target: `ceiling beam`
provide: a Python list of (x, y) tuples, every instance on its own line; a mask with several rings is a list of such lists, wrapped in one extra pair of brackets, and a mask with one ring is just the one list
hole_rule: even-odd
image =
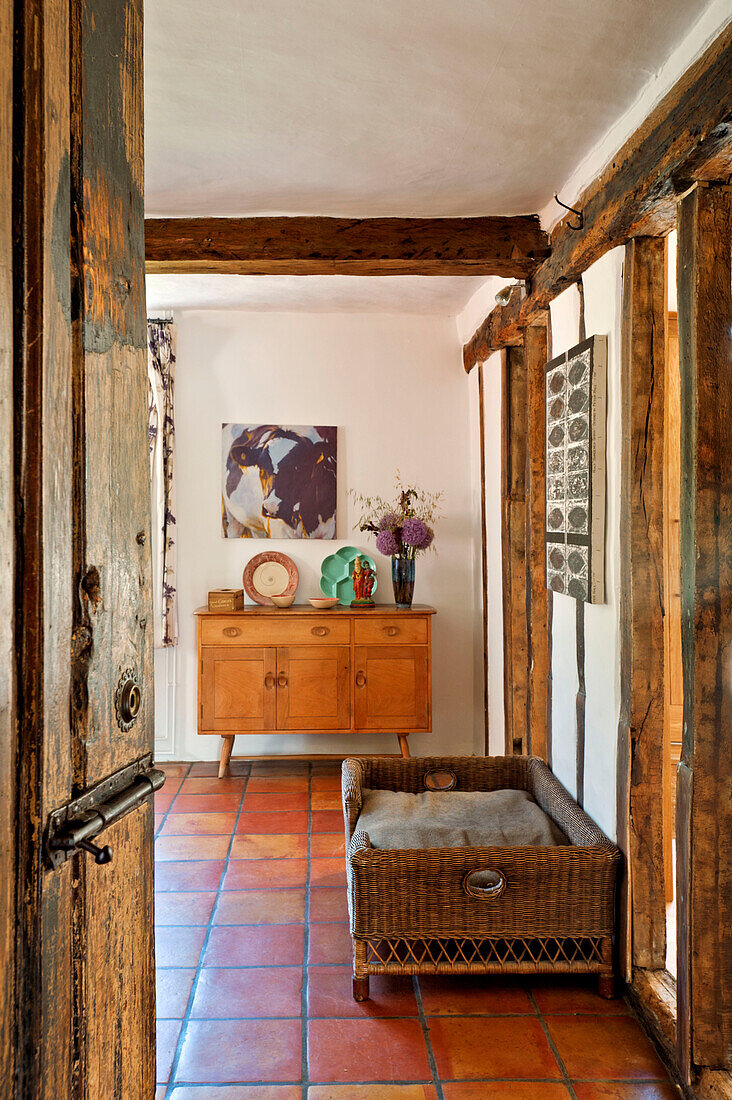
[(466, 372), (498, 349), (522, 342), (524, 327), (534, 322), (560, 292), (579, 279), (582, 273), (606, 252), (636, 236), (662, 236), (675, 227), (678, 198), (699, 180), (728, 180), (732, 173), (732, 23), (676, 84), (574, 205), (583, 213), (583, 228), (574, 231), (567, 223), (576, 221), (573, 214), (556, 225), (551, 237), (551, 254), (532, 277), (528, 296), (513, 295), (507, 306), (495, 308), (463, 348), (463, 361)]
[(176, 218), (146, 219), (146, 268), (149, 273), (226, 273), (256, 275), (349, 275), (502, 276), (519, 279), (529, 277), (548, 254), (548, 239), (535, 215), (507, 217), (447, 218), (384, 218), (350, 219), (318, 217)]

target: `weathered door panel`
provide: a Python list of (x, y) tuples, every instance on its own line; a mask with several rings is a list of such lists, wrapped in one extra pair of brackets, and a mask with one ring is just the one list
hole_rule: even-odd
[[(146, 1099), (154, 1095), (154, 1045), (152, 807), (146, 804), (106, 831), (101, 842), (114, 848), (113, 864), (100, 867), (80, 852), (52, 871), (43, 855), (49, 815), (106, 776), (152, 749), (152, 676), (147, 454), (142, 169), (142, 16), (140, 0), (0, 0), (0, 160), (0, 246), (0, 651), (11, 674), (0, 678), (0, 865), (6, 885), (0, 899), (0, 942), (4, 1006), (0, 1035), (0, 1092), (16, 1100)], [(119, 728), (113, 699), (121, 670), (134, 667), (142, 687), (142, 711), (130, 729)], [(10, 175), (8, 142), (12, 115), (14, 164)]]
[[(142, 0), (94, 0), (73, 5), (74, 95), (72, 184), (78, 214), (76, 243), (78, 327), (73, 356), (77, 409), (83, 410), (76, 439), (76, 574), (82, 579), (76, 626), (89, 629), (91, 646), (84, 670), (85, 690), (76, 717), (79, 784), (85, 789), (153, 749), (152, 631), (147, 434), (147, 385), (144, 280), (142, 74)], [(86, 860), (83, 869), (86, 942), (77, 959), (77, 985), (85, 1029), (81, 1096), (88, 1097), (150, 1097), (154, 1090), (154, 1025), (152, 807), (149, 803), (109, 829), (103, 838), (114, 850), (114, 863), (101, 868)], [(131, 725), (119, 715), (118, 689), (124, 674), (131, 674), (141, 688), (140, 714)]]

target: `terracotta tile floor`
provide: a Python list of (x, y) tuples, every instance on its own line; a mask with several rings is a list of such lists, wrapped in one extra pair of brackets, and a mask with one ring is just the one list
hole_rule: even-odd
[(596, 994), (594, 981), (409, 978), (371, 978), (371, 1000), (360, 1005), (352, 1000), (341, 816), (338, 810), (339, 767), (331, 764), (235, 764), (232, 775), (219, 783), (215, 764), (163, 765), (170, 778), (157, 798), (156, 933), (158, 971), (158, 1100), (563, 1100), (670, 1100), (677, 1096), (645, 1035), (622, 1001), (603, 1002)]

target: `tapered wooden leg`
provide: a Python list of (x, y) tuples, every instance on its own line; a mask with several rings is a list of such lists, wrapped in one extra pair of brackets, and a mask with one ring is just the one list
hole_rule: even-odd
[(367, 976), (362, 978), (353, 977), (353, 999), (358, 1002), (361, 1002), (369, 999), (369, 977)]
[(232, 752), (235, 738), (232, 734), (231, 736), (222, 736), (222, 745), (218, 773), (218, 777), (222, 778), (226, 775)]
[(398, 737), (402, 758), (410, 758), (410, 753), (408, 743), (408, 735), (404, 734), (399, 734)]
[(609, 973), (603, 973), (598, 976), (598, 992), (601, 998), (610, 999), (615, 998), (615, 982), (613, 972)]

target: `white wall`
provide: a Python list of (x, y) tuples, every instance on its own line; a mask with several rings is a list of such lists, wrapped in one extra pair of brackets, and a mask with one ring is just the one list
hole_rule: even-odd
[(485, 432), (485, 477), (487, 576), (488, 634), (488, 695), (489, 746), (491, 754), (502, 755), (505, 751), (505, 727), (503, 677), (504, 673), (503, 644), (503, 596), (501, 490), (501, 415), (502, 393), (502, 355), (496, 352), (483, 365), (484, 428)]
[[(286, 551), (296, 563), (301, 577), (297, 603), (318, 592), (321, 559), (348, 542), (369, 550), (377, 561), (377, 602), (393, 602), (389, 561), (376, 553), (371, 538), (352, 530), (355, 514), (346, 489), (390, 495), (395, 470), (425, 488), (445, 490), (445, 514), (437, 529), (437, 555), (429, 554), (417, 560), (415, 600), (438, 608), (433, 624), (433, 733), (411, 736), (413, 754), (482, 752), (482, 717), (474, 711), (474, 619), (480, 615), (480, 593), (476, 588), (471, 457), (470, 389), (462, 367), (454, 320), (434, 316), (246, 313), (231, 311), (177, 311), (178, 337), (176, 400), (178, 475), (178, 565), (179, 635), (173, 755), (179, 759), (214, 758), (220, 750), (220, 739), (196, 735), (196, 662), (194, 609), (204, 604), (209, 588), (240, 586), (243, 568), (250, 557), (267, 549)], [(225, 540), (220, 533), (220, 434), (223, 421), (338, 425), (338, 541)], [(396, 751), (396, 740), (382, 738), (286, 737), (238, 738), (234, 752)]]

